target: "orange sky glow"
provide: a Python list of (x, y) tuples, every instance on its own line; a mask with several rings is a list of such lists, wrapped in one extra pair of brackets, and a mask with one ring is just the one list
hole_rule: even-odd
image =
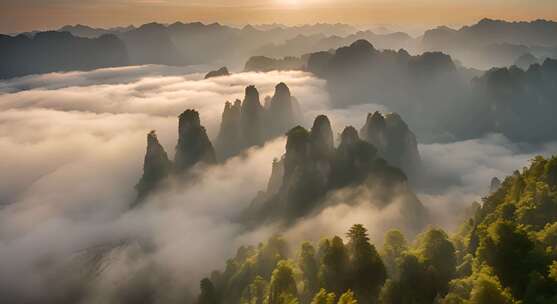
[(164, 23), (197, 21), (208, 22), (217, 22), (234, 25), (279, 23), (290, 24), (304, 24), (322, 22), (334, 23), (339, 22), (364, 26), (381, 24), (386, 25), (418, 26), (429, 27), (439, 25), (451, 25), (455, 26), (473, 23), (485, 17), (512, 21), (518, 20), (548, 19), (557, 21), (557, 0), (538, 0), (534, 2), (525, 0), (407, 0), (343, 0), (216, 0), (194, 1), (166, 0), (83, 0), (79, 1), (63, 0), (2, 0), (0, 4), (0, 32), (9, 33), (41, 29), (54, 29), (69, 24), (85, 24), (98, 27), (107, 27), (133, 24), (138, 25), (154, 21)]

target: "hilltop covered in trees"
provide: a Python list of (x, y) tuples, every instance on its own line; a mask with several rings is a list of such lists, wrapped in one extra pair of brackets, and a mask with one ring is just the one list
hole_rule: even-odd
[(474, 205), (475, 215), (463, 223), (460, 231), (451, 237), (441, 229), (429, 228), (414, 240), (409, 242), (399, 230), (387, 232), (381, 250), (370, 243), (367, 230), (360, 224), (352, 226), (344, 238), (337, 236), (324, 239), (316, 244), (305, 242), (293, 248), (280, 236), (275, 236), (255, 247), (241, 247), (234, 258), (228, 260), (224, 272), (216, 271), (201, 282), (201, 292), (198, 299), (198, 304), (235, 303), (369, 303), (398, 304), (410, 303), (475, 304), (554, 303), (557, 299), (557, 200), (557, 157), (546, 159), (537, 156), (529, 167), (506, 178), (501, 187), (485, 198), (482, 205)]

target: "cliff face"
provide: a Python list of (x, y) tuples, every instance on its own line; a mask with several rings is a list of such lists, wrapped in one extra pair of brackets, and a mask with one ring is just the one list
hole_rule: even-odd
[(183, 172), (190, 168), (198, 163), (212, 164), (216, 163), (216, 158), (214, 149), (206, 133), (205, 127), (201, 126), (198, 112), (194, 110), (187, 110), (179, 116), (179, 134), (178, 143), (176, 147), (175, 165), (177, 172)]
[(239, 154), (244, 147), (243, 140), (241, 117), (241, 101), (237, 99), (234, 103), (226, 102), (222, 116), (220, 129), (216, 140), (215, 147), (220, 159), (226, 159), (234, 155)]
[(416, 137), (399, 115), (395, 113), (384, 115), (378, 112), (368, 114), (365, 124), (360, 131), (362, 139), (374, 145), (377, 149), (380, 156), (385, 159), (391, 164), (404, 170), (406, 174), (412, 176), (416, 174), (421, 163), (421, 159), (418, 150)]
[(273, 137), (284, 134), (288, 129), (293, 127), (296, 122), (294, 112), (292, 97), (288, 86), (284, 83), (279, 83), (275, 88), (274, 96), (271, 98), (267, 114), (269, 124), (267, 132), (268, 137)]
[(258, 90), (253, 86), (248, 86), (245, 91), (245, 97), (241, 109), (241, 131), (243, 135), (245, 146), (249, 147), (253, 146), (262, 145), (264, 141), (262, 129), (263, 115), (263, 108), (261, 104)]
[(151, 131), (147, 136), (147, 148), (145, 158), (144, 160), (143, 175), (136, 187), (138, 194), (138, 201), (144, 200), (148, 193), (155, 189), (170, 173), (172, 168), (172, 164), (168, 157), (168, 156), (164, 149), (158, 140), (155, 131)]
[[(285, 153), (281, 160), (273, 162), (273, 171), (267, 191), (256, 198), (245, 213), (246, 222), (255, 224), (267, 221), (291, 222), (323, 207), (327, 202), (327, 197), (338, 190), (344, 189), (355, 198), (345, 203), (368, 201), (379, 208), (387, 206), (395, 200), (402, 202), (403, 214), (408, 217), (408, 226), (412, 229), (422, 225), (425, 217), (425, 209), (407, 185), (404, 173), (378, 156), (377, 149), (370, 143), (360, 139), (356, 130), (352, 127), (346, 127), (341, 135), (341, 142), (336, 149), (333, 144), (333, 135), (328, 117), (322, 115), (316, 118), (310, 132), (299, 125), (288, 132)], [(278, 182), (282, 172), (282, 180)]]
[(238, 100), (233, 105), (227, 101), (223, 112), (220, 130), (216, 141), (216, 145), (219, 159), (223, 160), (236, 155), (248, 148), (255, 146), (261, 146), (267, 141), (282, 135), (296, 124), (300, 120), (299, 107), (286, 84), (281, 83), (276, 86), (274, 94), (272, 98), (266, 98), (265, 107), (261, 106), (259, 91), (253, 86), (248, 86), (245, 91), (245, 96), (242, 102)]

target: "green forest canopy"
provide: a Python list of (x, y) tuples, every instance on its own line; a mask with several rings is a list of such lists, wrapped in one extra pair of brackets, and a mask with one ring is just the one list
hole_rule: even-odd
[(224, 272), (216, 271), (201, 281), (201, 292), (198, 299), (198, 304), (235, 303), (249, 304), (336, 303), (378, 303), (391, 304), (422, 303), (469, 304), (557, 303), (557, 157), (546, 159), (536, 156), (529, 167), (506, 178), (499, 189), (482, 200), (483, 204), (477, 206), (473, 216), (462, 223), (461, 228), (452, 237), (439, 228), (430, 228), (419, 235), (415, 241), (409, 243), (400, 231), (394, 230), (388, 232), (380, 250), (370, 243), (367, 230), (363, 225), (355, 224), (347, 231), (345, 240), (337, 236), (323, 239), (317, 244), (306, 242), (300, 244), (294, 255), (289, 254), (289, 244), (278, 234), (256, 247), (240, 247), (235, 257), (227, 261)]

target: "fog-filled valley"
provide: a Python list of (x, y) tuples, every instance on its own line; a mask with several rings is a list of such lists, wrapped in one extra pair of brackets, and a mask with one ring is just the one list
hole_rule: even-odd
[(77, 25), (50, 31), (0, 35), (0, 274), (0, 299), (4, 303), (196, 303), (200, 304), (411, 303), (554, 303), (557, 299), (557, 40), (555, 21), (511, 22), (485, 19), (458, 29), (438, 26), (416, 36), (386, 29), (381, 32), (345, 24), (227, 26), (216, 23), (151, 23), (139, 26), (100, 28)]

